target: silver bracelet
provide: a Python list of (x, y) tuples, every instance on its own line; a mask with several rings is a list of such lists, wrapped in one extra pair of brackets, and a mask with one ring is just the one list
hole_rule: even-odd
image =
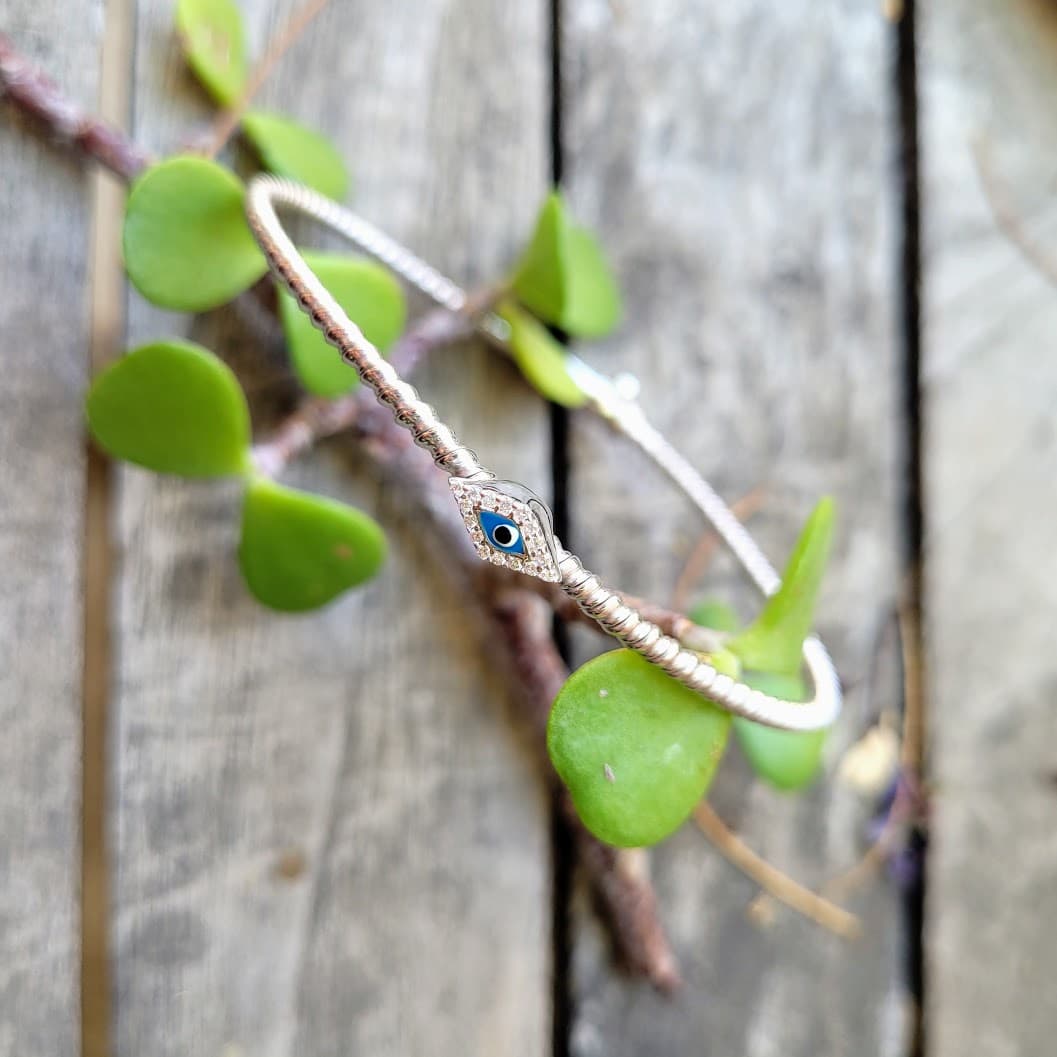
[[(555, 537), (550, 508), (523, 484), (497, 479), (437, 416), (349, 318), (305, 262), (277, 218), (277, 204), (316, 219), (380, 261), (440, 305), (458, 313), (466, 307), (467, 294), (432, 267), (345, 208), (303, 186), (269, 175), (258, 175), (249, 185), (245, 203), (249, 224), (276, 278), (287, 288), (320, 331), (414, 439), (448, 475), (452, 493), (480, 558), (558, 585), (610, 635), (704, 697), (735, 714), (772, 727), (802, 731), (821, 729), (833, 723), (842, 708), (839, 680), (824, 645), (814, 636), (805, 641), (803, 655), (815, 689), (811, 700), (798, 703), (763, 693), (722, 673), (626, 604)], [(679, 486), (706, 517), (765, 596), (777, 591), (781, 580), (748, 532), (714, 490), (647, 420), (640, 407), (620, 387), (570, 355), (569, 368), (592, 408), (616, 429), (634, 442)], [(489, 312), (478, 323), (485, 335), (502, 344), (510, 334), (506, 322)]]

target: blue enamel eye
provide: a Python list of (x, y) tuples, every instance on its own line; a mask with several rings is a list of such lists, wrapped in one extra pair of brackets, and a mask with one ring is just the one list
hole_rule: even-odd
[(491, 546), (502, 553), (518, 555), (525, 553), (525, 544), (519, 528), (514, 521), (507, 517), (491, 511), (481, 510), (478, 515), (479, 521), (486, 539)]

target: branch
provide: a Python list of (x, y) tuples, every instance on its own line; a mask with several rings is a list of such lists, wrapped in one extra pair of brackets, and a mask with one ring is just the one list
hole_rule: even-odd
[[(352, 430), (379, 466), (401, 478), (448, 538), (446, 569), (459, 568), (461, 584), (475, 595), (487, 620), (505, 648), (505, 659), (536, 729), (549, 781), (557, 791), (563, 817), (574, 832), (578, 853), (611, 924), (622, 959), (631, 971), (644, 975), (662, 992), (673, 992), (681, 984), (677, 964), (657, 914), (656, 896), (648, 878), (644, 852), (615, 849), (595, 839), (580, 822), (568, 793), (560, 785), (543, 748), (549, 707), (568, 674), (550, 633), (550, 620), (540, 603), (537, 580), (511, 586), (511, 575), (477, 561), (445, 488), (422, 453), (414, 449), (409, 437), (363, 392), (334, 401), (307, 399), (267, 441), (254, 448), (254, 460), (261, 472), (273, 476), (322, 439)], [(154, 160), (115, 127), (74, 107), (48, 78), (16, 52), (9, 38), (0, 32), (0, 94), (59, 143), (73, 148), (129, 182)], [(395, 346), (392, 357), (404, 373), (432, 348), (469, 337), (475, 330), (473, 316), (495, 296), (492, 290), (472, 299), (463, 315), (440, 310), (428, 314)], [(748, 863), (757, 878), (770, 876), (772, 885), (763, 885), (792, 905), (829, 904), (796, 885), (750, 851), (720, 823), (719, 842), (733, 858)], [(281, 54), (324, 6), (327, 0), (314, 0), (292, 24), (261, 65), (244, 99), (224, 117), (212, 150), (219, 150), (236, 126), (249, 101)], [(628, 601), (670, 635), (704, 652), (714, 651), (721, 641), (680, 613), (629, 596)], [(567, 597), (550, 589), (546, 602), (565, 619), (589, 620)]]
[[(511, 575), (477, 560), (446, 488), (430, 462), (408, 436), (366, 393), (359, 392), (335, 401), (307, 400), (280, 426), (271, 439), (255, 447), (253, 456), (260, 471), (273, 476), (320, 440), (351, 430), (378, 465), (403, 482), (445, 535), (445, 569), (458, 570), (459, 583), (482, 603), (480, 609), (493, 633), (488, 641), (505, 644), (506, 663), (538, 733), (544, 732), (551, 701), (567, 674), (550, 633), (550, 621), (536, 594), (510, 585)], [(661, 991), (673, 991), (680, 983), (677, 966), (657, 914), (655, 894), (632, 853), (609, 848), (590, 835), (576, 816), (568, 795), (560, 792), (563, 816), (574, 832), (580, 856), (613, 925), (616, 943), (628, 968), (647, 977)], [(152, 162), (152, 158), (117, 129), (76, 109), (53, 83), (17, 53), (8, 37), (0, 32), (0, 92), (20, 112), (34, 119), (48, 135), (129, 182)], [(411, 369), (430, 349), (471, 336), (476, 327), (471, 316), (487, 305), (496, 292), (485, 291), (468, 299), (467, 313), (431, 312), (410, 329), (391, 351), (391, 358), (402, 372)], [(558, 782), (543, 751), (549, 781), (557, 788)]]
[[(589, 832), (578, 817), (571, 797), (554, 772), (545, 750), (547, 721), (552, 703), (569, 673), (555, 645), (550, 614), (535, 595), (518, 588), (489, 593), (489, 598), (482, 598), (493, 618), (504, 631), (509, 664), (535, 730), (547, 775), (556, 792), (563, 820), (574, 835), (579, 861), (585, 870), (612, 930), (620, 958), (629, 971), (646, 977), (661, 993), (672, 993), (682, 985), (677, 963), (658, 915), (655, 892), (649, 880), (646, 853), (641, 850), (616, 849), (599, 841)], [(478, 562), (480, 569), (491, 568)]]
[(995, 222), (999, 229), (1037, 271), (1042, 276), (1053, 285), (1057, 285), (1057, 261), (1026, 231), (1021, 218), (1008, 199), (1005, 189), (994, 172), (989, 152), (984, 141), (978, 140), (971, 145), (971, 151), (983, 192)]
[[(457, 588), (477, 603), (471, 609), (482, 623), (482, 637), (507, 672), (509, 684), (517, 690), (525, 716), (533, 728), (534, 740), (548, 781), (557, 792), (564, 822), (572, 828), (580, 858), (608, 918), (622, 959), (629, 969), (646, 977), (661, 991), (672, 992), (681, 983), (673, 954), (658, 917), (655, 894), (644, 871), (635, 864), (635, 855), (603, 845), (583, 827), (568, 795), (557, 779), (545, 750), (546, 725), (552, 701), (569, 674), (553, 640), (550, 611), (533, 586), (538, 582), (479, 561), (442, 475), (437, 473), (432, 461), (366, 390), (359, 390), (337, 401), (308, 400), (281, 424), (270, 440), (254, 447), (254, 462), (262, 473), (277, 473), (294, 457), (308, 451), (319, 440), (341, 433), (354, 437), (375, 464), (431, 522), (430, 542), (444, 556), (441, 565)], [(401, 366), (442, 343), (472, 334), (475, 325), (469, 317), (438, 311), (424, 317), (391, 349), (391, 359)]]
[[(662, 606), (640, 597), (620, 592), (625, 604), (639, 611), (644, 618), (658, 625), (663, 633), (672, 637), (688, 648), (703, 653), (714, 653), (723, 648), (727, 636), (721, 632), (696, 624), (684, 613)], [(597, 632), (601, 631), (597, 622), (582, 610), (559, 586), (533, 581), (530, 588), (545, 597), (556, 615), (563, 621), (581, 624)]]
[[(709, 528), (704, 533), (688, 557), (677, 579), (672, 598), (672, 606), (676, 609), (686, 609), (690, 594), (710, 564), (721, 541), (715, 529)], [(731, 510), (739, 520), (745, 521), (761, 508), (766, 497), (764, 486), (759, 485), (731, 504)]]
[(237, 128), (256, 94), (260, 90), (277, 63), (327, 5), (330, 0), (309, 0), (302, 9), (295, 13), (283, 30), (272, 40), (263, 58), (252, 72), (243, 95), (230, 107), (220, 114), (203, 148), (204, 155), (208, 158), (215, 158), (223, 148)]
[(706, 802), (702, 801), (695, 807), (693, 815), (695, 822), (705, 835), (730, 862), (753, 880), (771, 896), (832, 932), (847, 939), (857, 938), (861, 933), (861, 925), (858, 918), (801, 885), (766, 861), (743, 842), (724, 824)]
[(152, 157), (136, 145), (121, 131), (114, 126), (94, 116), (86, 114), (68, 100), (55, 84), (16, 50), (9, 37), (0, 32), (0, 98), (6, 98), (15, 110), (43, 129), (50, 138), (62, 145), (76, 150), (86, 157), (100, 164), (123, 180), (130, 181), (152, 163)]
[[(359, 390), (338, 399), (307, 398), (277, 428), (268, 440), (254, 447), (254, 460), (261, 472), (273, 477), (278, 475), (290, 461), (308, 452), (320, 441), (343, 433), (358, 423), (367, 411), (362, 394)], [(496, 293), (490, 288), (469, 295), (463, 312), (455, 313), (443, 308), (433, 309), (416, 321), (390, 349), (389, 360), (403, 377), (411, 372), (430, 351), (471, 338), (476, 332), (476, 316), (490, 305)]]

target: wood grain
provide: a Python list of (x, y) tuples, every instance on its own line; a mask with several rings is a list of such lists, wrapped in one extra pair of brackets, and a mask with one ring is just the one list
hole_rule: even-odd
[[(928, 641), (930, 648), (934, 798), (928, 908), (929, 1054), (940, 1057), (965, 1053), (993, 1057), (1052, 1052), (1057, 1022), (1057, 997), (1047, 985), (1057, 962), (1057, 843), (1057, 714), (1054, 707), (1057, 665), (1052, 644), (1057, 596), (1052, 500), (1057, 472), (1053, 403), (1057, 397), (1057, 290), (1002, 229), (1007, 216), (1045, 259), (1051, 259), (1055, 226), (1053, 101), (1057, 98), (1057, 18), (1052, 4), (1022, 0), (1001, 4), (970, 0), (940, 0), (924, 6), (921, 65), (924, 140), (926, 385), (928, 433)], [(983, 175), (974, 160), (974, 148), (985, 165)]]
[[(86, 263), (89, 244), (90, 195), (87, 175), (20, 125), (0, 101), (0, 224), (4, 253), (0, 325), (4, 379), (0, 394), (0, 698), (0, 1046), (3, 1057), (34, 1053), (73, 1057), (78, 1048), (78, 939), (81, 693), (81, 560), (84, 469), (81, 403), (89, 356), (89, 298)], [(55, 70), (57, 80), (76, 98), (91, 101), (96, 93), (100, 40), (97, 22), (86, 4), (67, 15), (61, 2), (15, 2), (5, 5), (3, 28), (24, 52)], [(58, 35), (51, 31), (60, 14), (69, 31)]]
[[(626, 292), (627, 320), (618, 336), (583, 353), (607, 372), (627, 368), (642, 377), (644, 407), (729, 498), (763, 485), (766, 509), (753, 523), (766, 549), (781, 565), (815, 500), (832, 492), (840, 507), (836, 549), (820, 607), (821, 626), (847, 683), (855, 689), (866, 670), (876, 631), (898, 590), (898, 456), (903, 440), (896, 386), (894, 204), (885, 24), (876, 6), (841, 1), (705, 5), (679, 0), (643, 5), (580, 0), (564, 6), (566, 182), (575, 213), (600, 233)], [(612, 975), (595, 922), (578, 905), (574, 928), (572, 1052), (578, 1057), (665, 1053), (828, 1055), (904, 1053), (904, 1000), (899, 978), (899, 922), (895, 895), (879, 880), (854, 901), (866, 934), (852, 945), (782, 911), (768, 931), (745, 919), (755, 889), (688, 827), (652, 856), (660, 900), (687, 978), (685, 991), (671, 1004)], [(572, 458), (572, 543), (590, 564), (626, 587), (663, 599), (703, 528), (667, 483), (593, 422), (576, 420)], [(805, 883), (815, 886), (857, 859), (868, 807), (829, 777), (800, 798), (782, 798), (751, 782), (744, 764), (732, 751), (714, 788), (713, 804), (755, 849)], [(746, 616), (755, 605), (726, 560), (710, 571), (704, 593), (738, 599)], [(828, 767), (860, 732), (862, 694), (852, 689), (846, 718), (830, 741)]]
[[(549, 917), (547, 824), (535, 770), (504, 719), (504, 691), (489, 673), (472, 622), (435, 568), (429, 542), (398, 496), (364, 472), (355, 453), (336, 444), (291, 474), (292, 483), (357, 503), (381, 518), (393, 547), (382, 577), (321, 613), (297, 618), (266, 613), (248, 598), (234, 564), (239, 487), (190, 485), (126, 471), (120, 508), (121, 576), (116, 598), (121, 643), (116, 692), (116, 917), (118, 1054), (313, 1054), (540, 1054), (548, 1036)], [(504, 267), (529, 226), (545, 185), (545, 38), (541, 7), (500, 0), (435, 0), (410, 6), (358, 1), (332, 5), (279, 67), (261, 99), (331, 134), (352, 166), (356, 207), (454, 275), (473, 283)], [(547, 478), (545, 412), (506, 368), (476, 348), (452, 351), (417, 381), (487, 459), (545, 491)], [(166, 149), (200, 133), (208, 117), (175, 57), (168, 0), (141, 0), (135, 75), (137, 136)], [(146, 308), (133, 298), (131, 340), (182, 330), (221, 349), (249, 379), (257, 423), (265, 423), (289, 397), (280, 350), (265, 330), (255, 341), (233, 312), (190, 323)], [(293, 3), (244, 4), (257, 49), (290, 16)]]

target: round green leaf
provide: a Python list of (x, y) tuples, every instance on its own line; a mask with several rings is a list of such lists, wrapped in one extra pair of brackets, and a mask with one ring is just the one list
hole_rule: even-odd
[(514, 360), (525, 377), (536, 390), (548, 400), (567, 407), (580, 407), (586, 403), (586, 396), (574, 382), (567, 369), (565, 350), (537, 320), (510, 302), (499, 306), (498, 313), (510, 326), (510, 349)]
[(552, 709), (548, 727), (548, 750), (557, 772), (568, 787), (582, 821), (599, 839), (617, 846), (644, 846), (660, 841), (677, 829), (707, 790), (727, 741), (731, 717), (633, 652), (625, 649), (602, 654), (573, 673), (560, 691)]
[(302, 183), (333, 199), (340, 200), (346, 196), (348, 176), (342, 157), (334, 146), (322, 135), (280, 115), (251, 110), (242, 117), (242, 129), (269, 171)]
[(215, 100), (225, 106), (234, 104), (244, 93), (247, 77), (244, 28), (240, 12), (233, 0), (178, 0), (176, 11), (176, 24), (188, 64)]
[(606, 334), (619, 322), (621, 310), (619, 292), (597, 242), (587, 230), (573, 225), (560, 195), (555, 191), (549, 196), (540, 212), (533, 238), (515, 270), (511, 285), (521, 302), (538, 316), (575, 336), (596, 337)]
[(191, 343), (173, 341), (150, 344), (136, 349), (103, 371), (92, 383), (86, 401), (88, 423), (95, 441), (112, 455), (159, 472), (198, 477), (234, 475), (249, 472), (250, 423), (246, 402), (237, 380), (228, 367), (208, 350)]
[(127, 201), (123, 237), (125, 267), (134, 285), (149, 300), (163, 307), (187, 311), (203, 311), (224, 304), (263, 276), (267, 265), (253, 238), (243, 212), (244, 188), (232, 172), (213, 162), (194, 156), (180, 156), (152, 166), (134, 182)]
[[(305, 260), (348, 315), (379, 350), (385, 352), (402, 332), (406, 317), (405, 299), (401, 287), (384, 267), (360, 258), (320, 253), (304, 253)], [(347, 392), (358, 384), (358, 374), (323, 337), (289, 294), (281, 288), (279, 294), (280, 315), (295, 372), (306, 390), (316, 395), (330, 397)]]
[(244, 502), (239, 557), (241, 571), (250, 590), (257, 599), (271, 608), (289, 612), (309, 610), (322, 606), (345, 591), (373, 577), (385, 559), (386, 547), (384, 532), (372, 518), (349, 506), (329, 499), (289, 489), (256, 476), (249, 483)]
[[(734, 717), (734, 729), (740, 746), (756, 774), (778, 790), (790, 792), (802, 789), (815, 779), (821, 767), (826, 731), (801, 732), (781, 730), (761, 725), (739, 717)], [(806, 689), (800, 676), (748, 672), (743, 675), (744, 681), (756, 689), (794, 701), (808, 699)]]

